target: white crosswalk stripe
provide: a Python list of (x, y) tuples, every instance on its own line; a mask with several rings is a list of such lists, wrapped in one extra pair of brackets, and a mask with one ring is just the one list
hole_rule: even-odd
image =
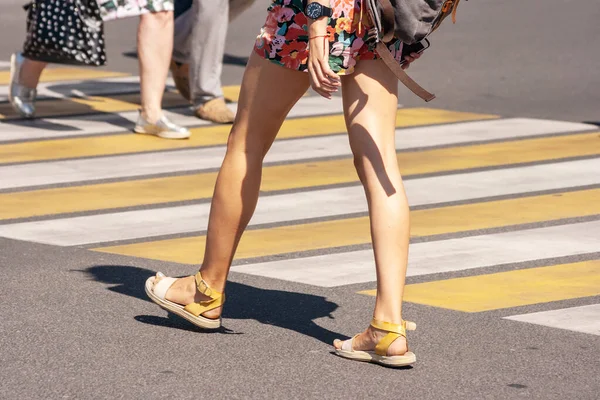
[[(488, 267), (492, 266), (591, 253), (600, 249), (600, 221), (512, 232), (411, 244), (407, 277)], [(372, 250), (351, 252), (246, 265), (234, 266), (232, 270), (244, 273), (319, 286), (330, 287), (376, 281)], [(545, 246), (550, 241), (554, 246)]]
[[(210, 204), (206, 204), (179, 206), (96, 215), (0, 225), (0, 236), (55, 245), (68, 246), (107, 242), (206, 230)], [(556, 189), (571, 186), (580, 186), (600, 184), (600, 159), (596, 159), (518, 168), (408, 180), (405, 185), (410, 205), (415, 206), (475, 199), (490, 196), (498, 196)], [(250, 224), (260, 224), (299, 221), (368, 211), (362, 187), (355, 186), (262, 197)], [(94, 227), (93, 231), (89, 230), (90, 225)], [(553, 175), (553, 179), (545, 178)]]
[[(79, 80), (56, 82), (41, 82), (37, 88), (37, 100), (54, 99), (63, 99), (71, 97), (88, 96), (94, 96), (111, 95), (136, 92), (139, 91), (139, 77), (126, 76), (128, 77), (103, 78), (100, 80)], [(7, 101), (9, 88), (7, 85), (0, 85), (0, 102)], [(167, 90), (171, 90), (175, 87), (171, 78), (167, 82)]]
[(518, 315), (507, 317), (504, 319), (523, 322), (545, 326), (553, 328), (564, 329), (572, 331), (600, 336), (600, 304), (594, 304), (592, 305), (554, 310), (535, 313)]
[[(138, 154), (122, 156), (114, 156), (77, 160), (55, 161), (9, 166), (0, 169), (0, 189), (15, 188), (22, 187), (139, 176), (160, 173), (171, 173), (219, 168), (225, 151), (224, 145), (211, 148), (162, 152), (158, 158), (155, 154)], [(483, 142), (501, 139), (512, 139), (544, 135), (561, 132), (567, 133), (593, 130), (592, 126), (584, 124), (526, 119), (506, 119), (481, 122), (470, 122), (428, 127), (400, 129), (396, 131), (397, 150), (407, 150), (415, 148)], [(329, 136), (295, 139), (275, 142), (265, 160), (266, 163), (351, 155), (346, 135)], [(305, 116), (302, 98), (298, 112), (292, 112), (295, 117)], [(307, 108), (312, 109), (313, 105), (311, 100)]]
[[(52, 118), (44, 118), (43, 120), (29, 121), (12, 120), (4, 123), (6, 127), (0, 137), (0, 142), (62, 137), (76, 137), (96, 135), (101, 134), (130, 133), (134, 123), (138, 116), (138, 111), (130, 111), (111, 114), (95, 114), (83, 116)], [(289, 114), (289, 118), (296, 118), (317, 115), (338, 114), (342, 112), (341, 103), (328, 101), (319, 97), (304, 97)], [(194, 117), (191, 110), (187, 107), (181, 107), (165, 111), (165, 115), (183, 126), (190, 127), (208, 126), (209, 122)], [(589, 125), (580, 124), (578, 129), (590, 129)], [(229, 106), (235, 112), (237, 104), (233, 103)], [(574, 125), (569, 128), (574, 130)]]

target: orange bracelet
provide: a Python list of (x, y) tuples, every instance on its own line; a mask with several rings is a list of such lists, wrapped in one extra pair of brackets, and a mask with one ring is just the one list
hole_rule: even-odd
[(310, 40), (321, 37), (326, 38), (324, 37), (329, 37), (329, 34), (323, 34), (321, 35), (315, 35), (311, 37), (309, 37), (309, 41)]

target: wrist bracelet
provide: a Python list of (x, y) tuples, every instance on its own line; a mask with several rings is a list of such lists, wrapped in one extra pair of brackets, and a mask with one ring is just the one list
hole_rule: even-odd
[(309, 37), (309, 41), (310, 40), (321, 37), (329, 37), (329, 34), (323, 34), (319, 35), (316, 35)]

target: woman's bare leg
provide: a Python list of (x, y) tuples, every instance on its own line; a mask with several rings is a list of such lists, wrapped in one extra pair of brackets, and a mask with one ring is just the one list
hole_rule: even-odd
[(141, 101), (142, 115), (149, 121), (154, 123), (162, 116), (162, 101), (172, 53), (174, 20), (172, 11), (163, 11), (161, 12), (143, 14), (140, 18), (138, 29), (138, 49), (141, 95)]
[(19, 75), (19, 84), (31, 89), (36, 88), (39, 82), (40, 77), (43, 71), (47, 65), (47, 63), (39, 61), (32, 60), (26, 58), (21, 67)]
[[(218, 176), (212, 201), (208, 227), (206, 247), (201, 270), (203, 278), (209, 285), (218, 291), (223, 291), (234, 254), (242, 234), (253, 214), (257, 203), (262, 175), (262, 163), (289, 111), (308, 89), (309, 85), (308, 74), (295, 71), (274, 64), (252, 53), (244, 74), (237, 113), (227, 144), (227, 152)], [(194, 276), (177, 280), (165, 295), (168, 300), (184, 305), (196, 301), (207, 299), (197, 292)], [(205, 317), (216, 318), (221, 314), (221, 308), (204, 313)]]
[[(398, 166), (395, 145), (395, 125), (397, 105), (397, 80), (382, 61), (359, 61), (353, 74), (342, 77), (344, 108), (351, 147), (354, 155), (355, 165), (366, 194), (369, 208), (370, 222), (377, 274), (377, 294), (374, 315), (376, 319), (397, 324), (402, 322), (401, 306), (408, 258), (409, 230), (409, 208)], [(366, 332), (358, 336), (353, 342), (354, 350), (372, 350), (385, 333), (369, 327)], [(395, 341), (388, 351), (388, 355), (400, 355), (406, 353), (406, 341), (402, 338)], [(341, 343), (337, 342), (335, 347), (339, 347)]]

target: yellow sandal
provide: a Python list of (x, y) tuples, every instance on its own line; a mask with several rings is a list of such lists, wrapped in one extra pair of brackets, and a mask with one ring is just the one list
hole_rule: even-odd
[(404, 355), (387, 356), (387, 352), (392, 343), (400, 337), (406, 337), (406, 330), (416, 330), (416, 323), (404, 320), (401, 324), (395, 324), (374, 319), (371, 322), (371, 326), (377, 329), (389, 332), (378, 343), (374, 351), (361, 351), (352, 349), (352, 342), (357, 335), (350, 339), (343, 341), (341, 349), (335, 349), (336, 354), (342, 357), (359, 361), (373, 362), (382, 365), (390, 367), (399, 367), (411, 365), (416, 362), (416, 355), (408, 350)]
[[(183, 306), (165, 299), (165, 296), (168, 290), (178, 278), (165, 277), (160, 271), (156, 276), (150, 277), (145, 284), (145, 290), (150, 299), (162, 308), (179, 316), (204, 329), (218, 329), (221, 325), (221, 318), (215, 319), (206, 318), (201, 315), (206, 312), (222, 306), (225, 301), (225, 295), (209, 287), (207, 283), (204, 281), (200, 272), (195, 275), (195, 279), (198, 291), (210, 298), (209, 300), (193, 303)], [(162, 279), (154, 286), (154, 281), (158, 276)]]

